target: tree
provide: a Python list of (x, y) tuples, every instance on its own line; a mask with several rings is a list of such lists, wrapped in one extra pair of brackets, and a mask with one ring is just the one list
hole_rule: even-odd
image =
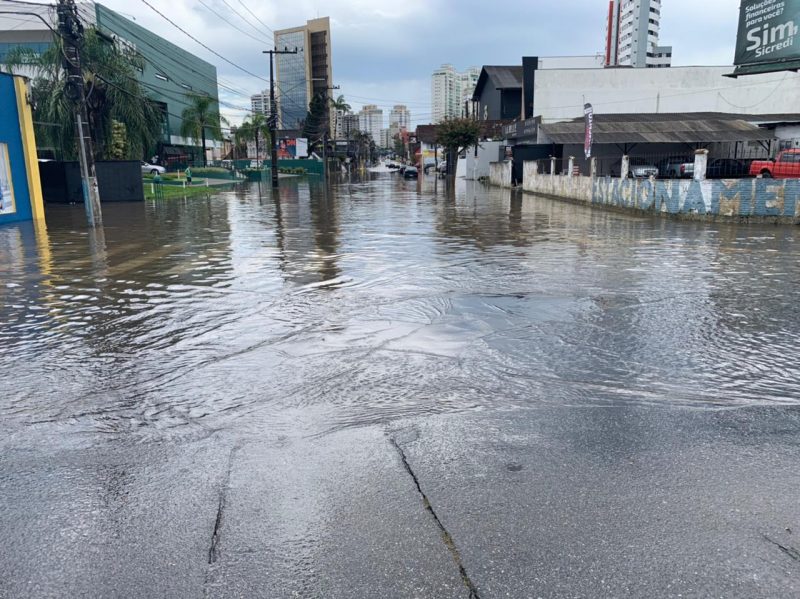
[(201, 140), (201, 146), (203, 166), (207, 166), (206, 149), (206, 139), (218, 140), (222, 139), (221, 123), (227, 124), (227, 120), (218, 113), (217, 100), (207, 95), (193, 94), (188, 97), (189, 105), (182, 112), (181, 136), (190, 138), (194, 141)]
[(256, 149), (256, 161), (260, 160), (260, 147), (259, 140), (265, 141), (265, 147), (270, 148), (270, 134), (268, 120), (266, 116), (260, 113), (256, 113), (245, 119), (241, 126), (236, 131), (235, 136), (237, 143), (254, 141)]
[(334, 113), (334, 130), (337, 131), (339, 130), (339, 111), (343, 114), (347, 114), (351, 112), (352, 108), (346, 101), (344, 95), (340, 95), (335, 99), (330, 99), (331, 108), (333, 109)]
[[(81, 55), (90, 132), (96, 160), (120, 155), (121, 144), (113, 143), (114, 121), (124, 124), (125, 145), (122, 158), (140, 159), (155, 149), (165, 116), (157, 104), (148, 98), (145, 88), (135, 75), (144, 68), (144, 60), (140, 55), (115, 43), (92, 28), (87, 28), (81, 51)], [(67, 77), (63, 67), (63, 41), (55, 35), (52, 45), (42, 54), (19, 46), (11, 50), (6, 57), (6, 67), (12, 72), (23, 69), (32, 75), (31, 91), (34, 102), (34, 120), (36, 124), (36, 135), (40, 145), (60, 148), (64, 159), (77, 157), (74, 109), (65, 92)]]
[(309, 145), (312, 145), (322, 139), (324, 134), (328, 131), (327, 115), (328, 114), (325, 96), (321, 93), (316, 95), (312, 98), (302, 130), (302, 136), (309, 140)]
[(400, 157), (404, 157), (406, 151), (404, 142), (399, 134), (395, 134), (393, 137), (393, 149), (396, 156)]
[(478, 146), (481, 130), (480, 123), (471, 119), (463, 118), (452, 118), (443, 120), (437, 127), (437, 132), (436, 143), (444, 147), (447, 154), (447, 164), (448, 174), (455, 174), (454, 163), (460, 153), (465, 150), (473, 146)]

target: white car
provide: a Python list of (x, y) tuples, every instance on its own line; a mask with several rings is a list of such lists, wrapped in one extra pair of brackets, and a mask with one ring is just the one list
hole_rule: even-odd
[(156, 174), (162, 174), (162, 175), (166, 173), (166, 168), (162, 166), (158, 165), (151, 164), (145, 161), (141, 161), (141, 169), (142, 173), (155, 175)]

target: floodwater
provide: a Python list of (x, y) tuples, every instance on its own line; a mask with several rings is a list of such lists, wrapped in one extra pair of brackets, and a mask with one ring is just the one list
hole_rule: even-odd
[(145, 439), (204, 436), (220, 430), (263, 435), (313, 436), (344, 428), (450, 412), (499, 411), (544, 407), (638, 404), (710, 408), (799, 403), (800, 395), (800, 248), (797, 228), (713, 225), (633, 217), (470, 184), (447, 193), (439, 181), (401, 181), (395, 174), (338, 185), (327, 191), (298, 180), (283, 180), (279, 201), (257, 184), (206, 198), (104, 206), (104, 234), (89, 234), (81, 207), (48, 208), (48, 232), (37, 238), (30, 224), (0, 226), (0, 431), (7, 436), (40, 429), (61, 434), (124, 435)]

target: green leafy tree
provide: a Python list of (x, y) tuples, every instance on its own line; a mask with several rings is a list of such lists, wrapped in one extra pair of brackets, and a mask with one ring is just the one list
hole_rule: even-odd
[(207, 139), (222, 140), (221, 124), (227, 124), (227, 120), (219, 114), (217, 106), (218, 102), (210, 96), (192, 93), (189, 97), (189, 104), (182, 112), (181, 136), (191, 138), (194, 142), (201, 141), (201, 150), (203, 166), (207, 166), (206, 149)]
[(351, 105), (347, 103), (343, 95), (339, 95), (337, 98), (329, 100), (334, 113), (334, 131), (339, 131), (339, 113), (346, 114), (350, 113), (352, 109)]
[(245, 119), (241, 126), (236, 131), (235, 138), (238, 143), (254, 141), (256, 149), (256, 159), (260, 160), (260, 141), (264, 141), (264, 148), (270, 148), (270, 139), (269, 122), (266, 116), (260, 113), (256, 113)]
[(437, 136), (436, 140), (438, 144), (444, 147), (447, 154), (447, 163), (448, 173), (452, 175), (455, 171), (454, 166), (458, 155), (463, 151), (478, 144), (480, 139), (481, 127), (479, 122), (466, 118), (452, 118), (443, 120), (437, 127)]
[(405, 145), (400, 135), (396, 133), (393, 137), (393, 149), (395, 154), (399, 157), (404, 157), (406, 152)]
[[(115, 121), (125, 125), (125, 149), (123, 158), (139, 159), (155, 148), (165, 117), (158, 105), (148, 98), (146, 88), (136, 79), (137, 72), (144, 68), (144, 60), (136, 53), (125, 49), (97, 32), (94, 28), (87, 28), (81, 51), (81, 58), (84, 74), (84, 90), (87, 101), (87, 111), (95, 158), (102, 159), (119, 155), (119, 146), (113, 143)], [(7, 55), (5, 65), (12, 72), (23, 70), (32, 75), (31, 91), (34, 102), (34, 118), (38, 145), (59, 148), (64, 159), (77, 157), (74, 109), (65, 92), (67, 76), (63, 68), (63, 43), (56, 35), (51, 46), (42, 54), (22, 47), (13, 48)]]

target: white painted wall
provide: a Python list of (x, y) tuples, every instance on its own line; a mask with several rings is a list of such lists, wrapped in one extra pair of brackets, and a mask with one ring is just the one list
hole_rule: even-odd
[(583, 116), (583, 101), (592, 103), (596, 114), (616, 113), (717, 112), (760, 114), (797, 112), (800, 93), (800, 74), (789, 72), (750, 76), (733, 79), (722, 76), (732, 72), (733, 67), (673, 67), (661, 69), (637, 69), (631, 68), (542, 70), (537, 73), (535, 83), (535, 113), (543, 117), (544, 122), (554, 122)]

